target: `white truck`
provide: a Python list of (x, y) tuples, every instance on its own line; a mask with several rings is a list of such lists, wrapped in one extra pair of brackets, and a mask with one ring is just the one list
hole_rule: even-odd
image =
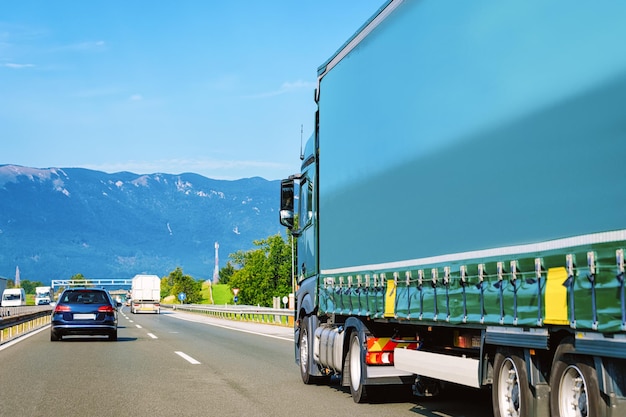
[(160, 311), (160, 278), (155, 275), (137, 275), (132, 279), (131, 292), (131, 298), (130, 307), (133, 314), (140, 312), (153, 312), (159, 315)]
[(36, 287), (35, 296), (35, 305), (49, 305), (53, 300), (53, 289), (49, 286), (42, 286)]

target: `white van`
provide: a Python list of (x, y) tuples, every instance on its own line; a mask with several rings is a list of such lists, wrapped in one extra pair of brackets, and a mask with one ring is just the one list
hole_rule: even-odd
[(2, 296), (1, 305), (2, 307), (13, 306), (21, 306), (26, 305), (26, 297), (25, 292), (23, 288), (8, 288), (3, 291)]

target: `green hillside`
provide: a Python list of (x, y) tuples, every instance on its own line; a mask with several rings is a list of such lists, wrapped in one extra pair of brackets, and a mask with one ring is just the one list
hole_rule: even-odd
[[(214, 304), (219, 305), (229, 304), (233, 304), (233, 295), (229, 286), (225, 284), (216, 284), (211, 286)], [(202, 294), (203, 304), (210, 304), (210, 292), (209, 283), (203, 283), (201, 294)]]

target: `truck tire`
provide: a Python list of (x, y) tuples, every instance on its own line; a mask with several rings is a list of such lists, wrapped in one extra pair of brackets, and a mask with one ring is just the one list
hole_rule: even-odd
[(310, 371), (315, 365), (313, 362), (313, 337), (314, 337), (312, 329), (311, 320), (313, 320), (310, 316), (306, 316), (301, 321), (299, 344), (299, 356), (300, 372), (302, 380), (306, 385), (315, 384), (319, 384), (327, 382), (330, 378), (327, 376), (323, 376), (311, 375)]
[(494, 362), (494, 375), (492, 391), (492, 404), (494, 417), (517, 417), (528, 416), (532, 414), (532, 407), (533, 397), (529, 385), (526, 364), (522, 352), (516, 350), (498, 349)]
[(550, 409), (552, 417), (601, 417), (606, 415), (606, 406), (601, 396), (596, 372), (591, 359), (581, 355), (576, 355), (572, 339), (566, 339), (559, 346), (554, 357), (550, 378)]
[(350, 389), (353, 400), (356, 403), (362, 403), (368, 400), (368, 387), (363, 384), (364, 378), (364, 367), (362, 350), (361, 346), (362, 346), (358, 331), (351, 332), (347, 360), (347, 370), (350, 383)]

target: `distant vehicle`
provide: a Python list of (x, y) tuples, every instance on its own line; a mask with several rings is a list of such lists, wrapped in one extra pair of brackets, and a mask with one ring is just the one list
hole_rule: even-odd
[(53, 289), (49, 286), (43, 286), (41, 287), (36, 287), (35, 301), (35, 305), (46, 305), (50, 304), (53, 300)]
[(106, 290), (97, 288), (68, 288), (61, 294), (52, 313), (50, 341), (57, 341), (68, 335), (106, 335), (112, 341), (117, 340), (117, 308), (122, 304), (114, 302)]
[(160, 280), (158, 276), (154, 275), (137, 275), (132, 279), (131, 294), (131, 300), (130, 307), (133, 314), (140, 312), (153, 312), (159, 315), (160, 311)]
[(25, 292), (23, 288), (8, 288), (3, 291), (2, 296), (1, 307), (15, 306), (21, 306), (26, 305), (26, 297)]

